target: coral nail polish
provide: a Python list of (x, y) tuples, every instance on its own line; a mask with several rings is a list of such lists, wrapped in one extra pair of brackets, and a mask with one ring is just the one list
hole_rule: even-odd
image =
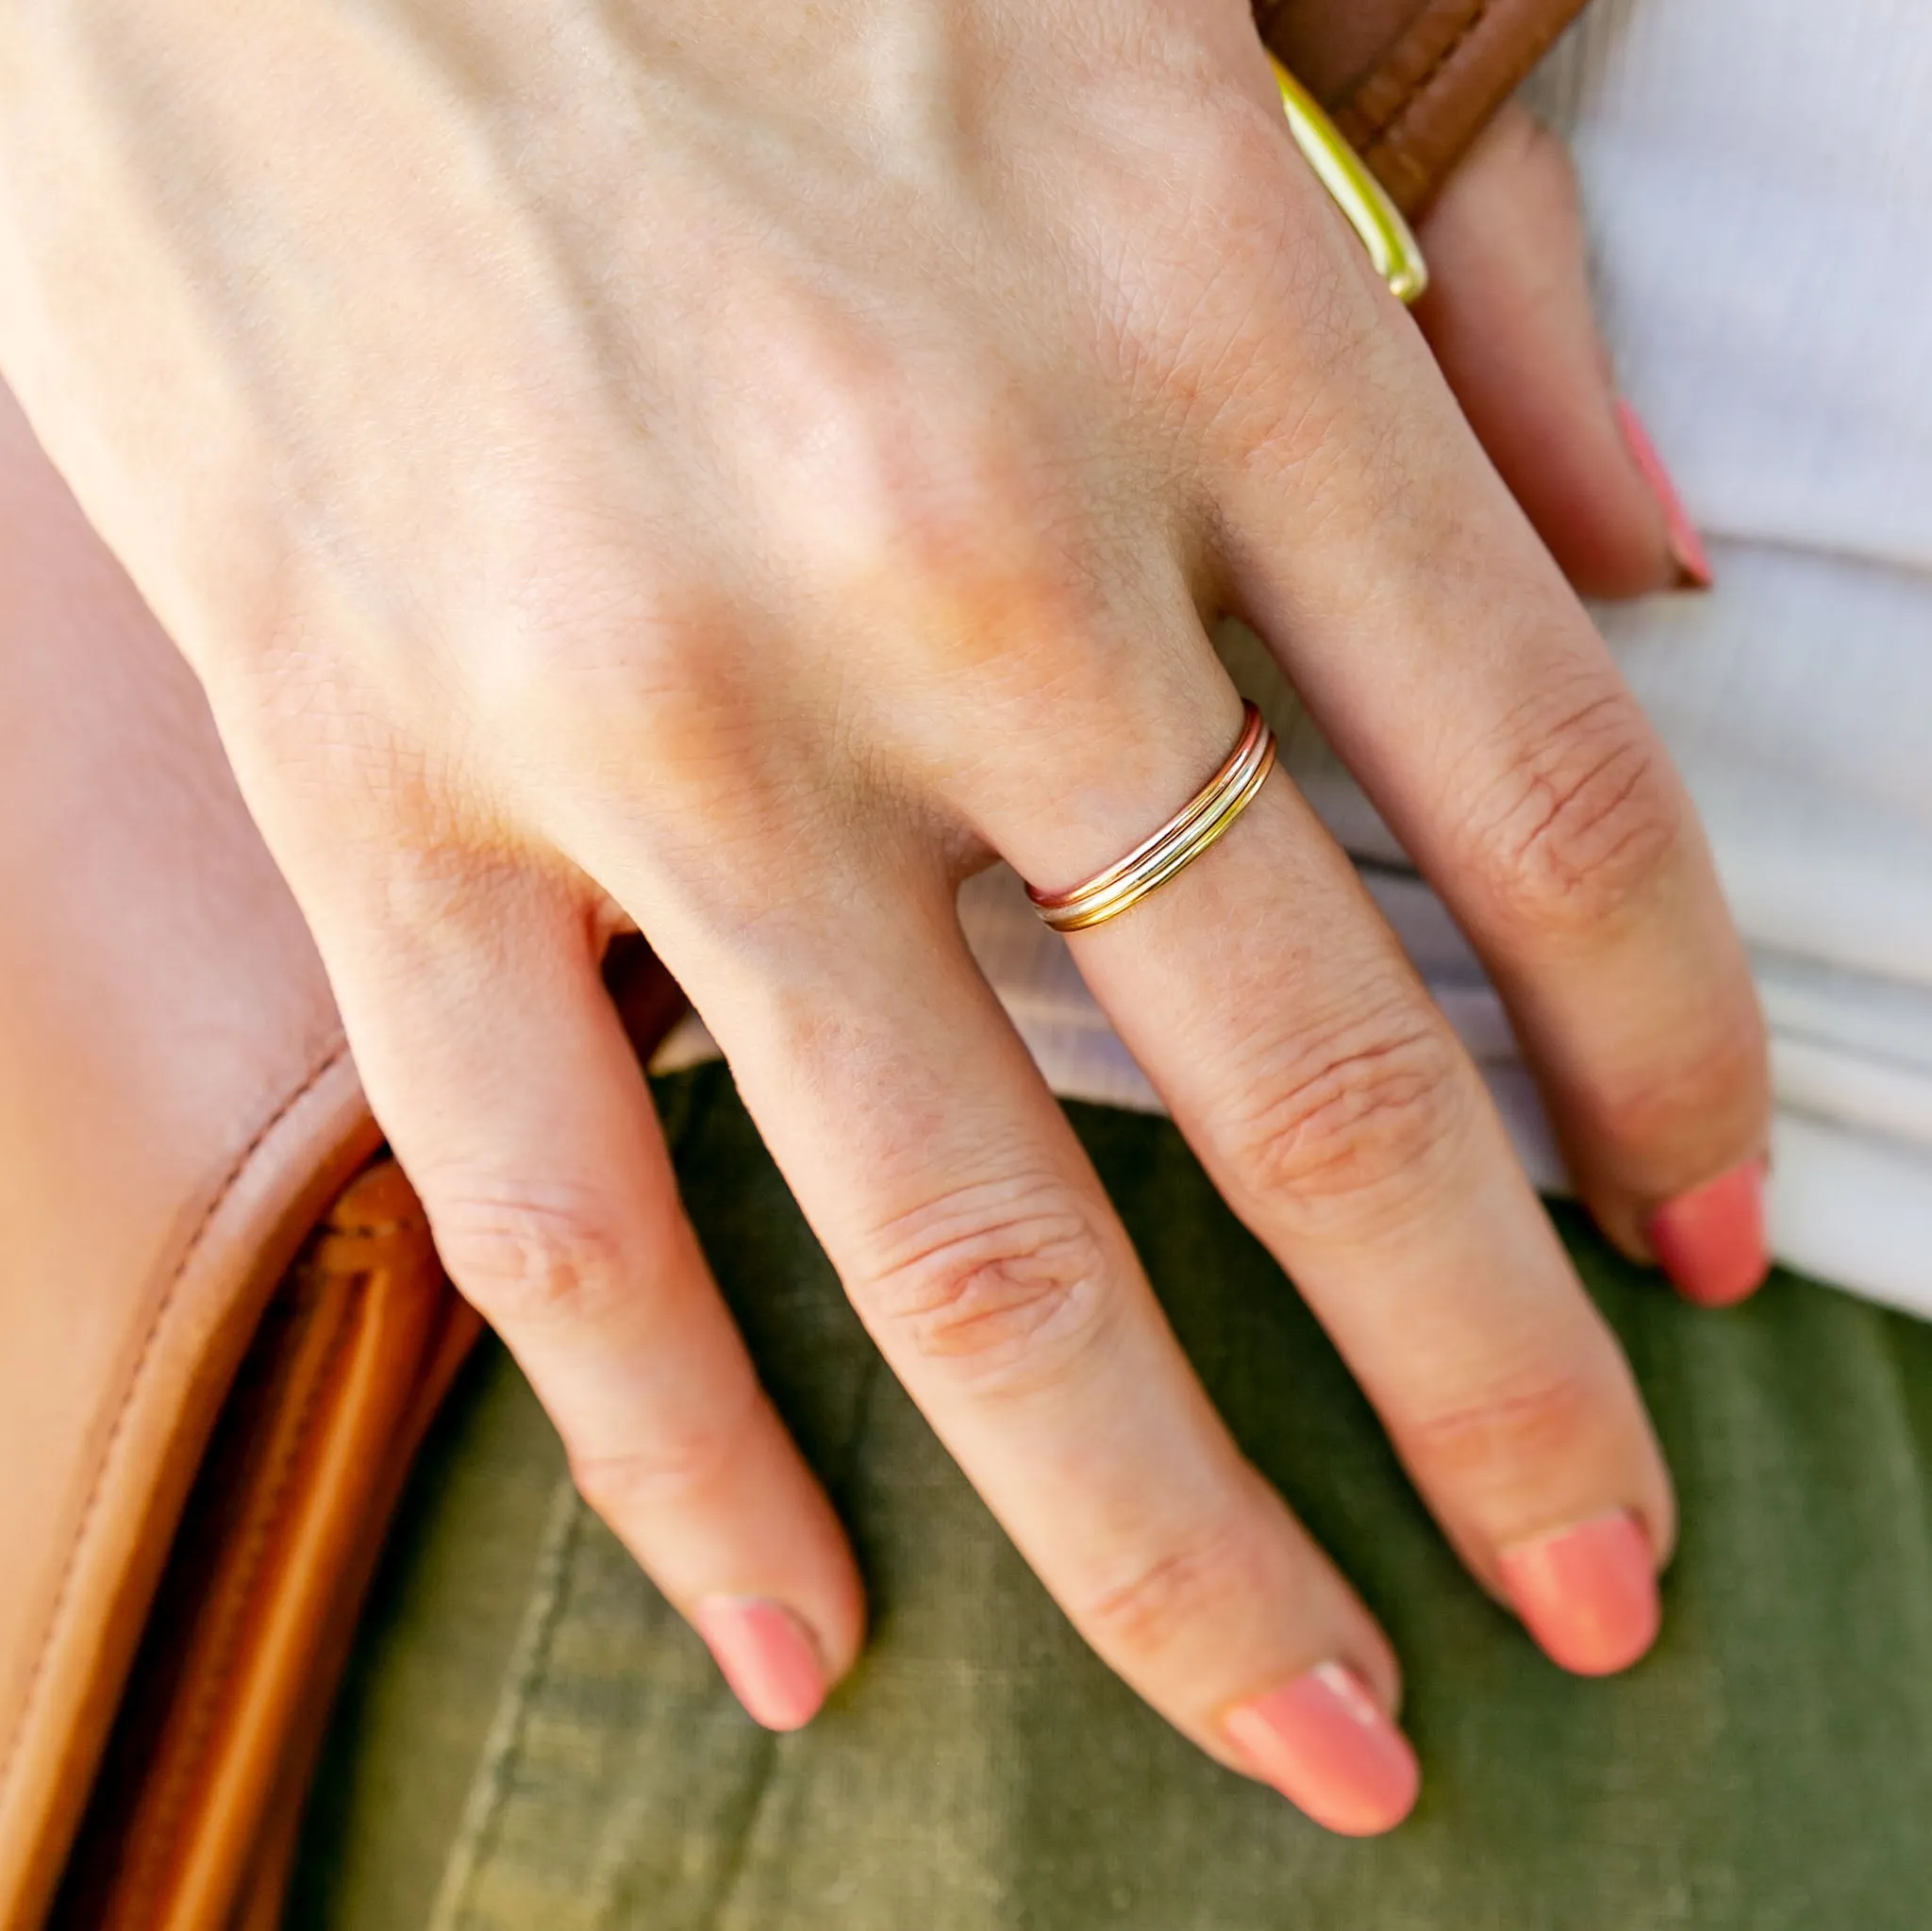
[(828, 1688), (816, 1644), (803, 1623), (784, 1606), (759, 1597), (712, 1597), (698, 1605), (692, 1620), (733, 1691), (754, 1720), (771, 1730), (788, 1731), (802, 1727), (819, 1711)]
[(1266, 1694), (1229, 1711), (1223, 1719), (1223, 1732), (1257, 1774), (1321, 1825), (1344, 1836), (1372, 1836), (1390, 1830), (1410, 1812), (1420, 1789), (1420, 1771), (1412, 1748), (1357, 1673), (1342, 1663), (1326, 1662)]
[(1766, 1169), (1763, 1160), (1752, 1160), (1666, 1204), (1653, 1214), (1644, 1231), (1660, 1266), (1686, 1299), (1706, 1307), (1728, 1307), (1745, 1298), (1762, 1282), (1770, 1269), (1764, 1206)]
[(1608, 1674), (1630, 1666), (1652, 1646), (1661, 1620), (1654, 1555), (1646, 1533), (1631, 1514), (1617, 1510), (1505, 1550), (1498, 1559), (1501, 1577), (1512, 1606), (1540, 1646), (1561, 1667), (1584, 1675)]
[(1672, 557), (1679, 571), (1679, 588), (1705, 590), (1711, 587), (1713, 575), (1706, 547), (1647, 430), (1628, 402), (1620, 399), (1617, 404), (1618, 420), (1625, 443), (1664, 515)]

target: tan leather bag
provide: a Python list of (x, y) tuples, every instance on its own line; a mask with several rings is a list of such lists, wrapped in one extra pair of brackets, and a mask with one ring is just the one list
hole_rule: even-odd
[[(23, 1931), (46, 1921), (163, 1931), (270, 1926), (276, 1921), (306, 1785), (367, 1580), (413, 1451), (476, 1327), (442, 1276), (414, 1196), (379, 1144), (311, 941), (241, 804), (196, 684), (97, 541), (0, 390), (0, 1925)], [(1412, 213), (1582, 0), (1261, 0), (1266, 34)], [(641, 1049), (670, 1022), (676, 997), (643, 957), (615, 989)]]

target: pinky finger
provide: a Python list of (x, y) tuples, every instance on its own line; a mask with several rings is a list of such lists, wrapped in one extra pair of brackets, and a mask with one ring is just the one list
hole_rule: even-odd
[(450, 1276), (508, 1344), (560, 1433), (580, 1491), (705, 1640), (750, 1715), (774, 1730), (802, 1726), (855, 1659), (864, 1636), (862, 1589), (839, 1521), (762, 1390), (685, 1215), (649, 1091), (601, 981), (587, 922), (548, 890), (518, 879), (453, 921), (445, 908), (419, 933), (387, 897), (385, 921), (321, 935), (372, 1105), (426, 1206)]
[(1711, 578), (1703, 542), (1640, 421), (1617, 396), (1590, 288), (1581, 207), (1570, 160), (1561, 143), (1519, 105), (1501, 114), (1451, 178), (1421, 230), (1433, 278), (1415, 313), (1446, 377), (1496, 467), (1574, 585), (1586, 595), (1625, 599), (1670, 588), (1705, 588)]

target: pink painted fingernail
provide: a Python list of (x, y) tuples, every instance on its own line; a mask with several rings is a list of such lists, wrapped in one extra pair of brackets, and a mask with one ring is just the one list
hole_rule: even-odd
[(776, 1731), (793, 1731), (809, 1722), (823, 1705), (828, 1688), (818, 1649), (806, 1626), (785, 1606), (762, 1598), (720, 1596), (699, 1604), (692, 1619), (728, 1684), (750, 1715), (764, 1727)]
[(1562, 1668), (1585, 1675), (1609, 1674), (1632, 1665), (1653, 1645), (1661, 1621), (1655, 1558), (1646, 1533), (1631, 1514), (1616, 1510), (1504, 1551), (1498, 1558), (1501, 1576), (1511, 1604), (1540, 1646)]
[(1713, 575), (1707, 550), (1646, 428), (1629, 403), (1620, 398), (1617, 404), (1618, 419), (1626, 445), (1664, 515), (1671, 553), (1679, 572), (1679, 589), (1710, 589)]
[(1654, 1213), (1644, 1230), (1660, 1267), (1686, 1298), (1703, 1307), (1726, 1307), (1745, 1298), (1763, 1281), (1770, 1269), (1764, 1206), (1766, 1165), (1761, 1159), (1747, 1162), (1670, 1202)]
[(1390, 1830), (1407, 1815), (1417, 1798), (1421, 1773), (1411, 1746), (1353, 1669), (1328, 1661), (1263, 1696), (1229, 1711), (1223, 1719), (1223, 1732), (1260, 1776), (1320, 1824), (1343, 1836), (1371, 1836)]

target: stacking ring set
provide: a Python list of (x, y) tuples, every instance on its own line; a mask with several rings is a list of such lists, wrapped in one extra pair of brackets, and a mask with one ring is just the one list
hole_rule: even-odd
[(1029, 886), (1027, 894), (1043, 922), (1054, 930), (1069, 932), (1091, 928), (1120, 915), (1176, 875), (1224, 836), (1260, 790), (1276, 758), (1276, 739), (1254, 703), (1245, 705), (1243, 729), (1235, 748), (1211, 779), (1169, 821), (1119, 861), (1068, 891), (1048, 894)]
[[(1123, 858), (1068, 891), (1049, 893), (1028, 886), (1028, 898), (1046, 925), (1062, 933), (1090, 929), (1118, 916), (1173, 879), (1223, 837), (1259, 791), (1278, 755), (1275, 736), (1253, 703), (1246, 704), (1241, 738), (1222, 766), (1181, 809)], [(1276, 62), (1273, 64), (1291, 136), (1400, 300), (1412, 303), (1426, 287), (1426, 270), (1414, 236), (1388, 195), (1306, 90)]]

